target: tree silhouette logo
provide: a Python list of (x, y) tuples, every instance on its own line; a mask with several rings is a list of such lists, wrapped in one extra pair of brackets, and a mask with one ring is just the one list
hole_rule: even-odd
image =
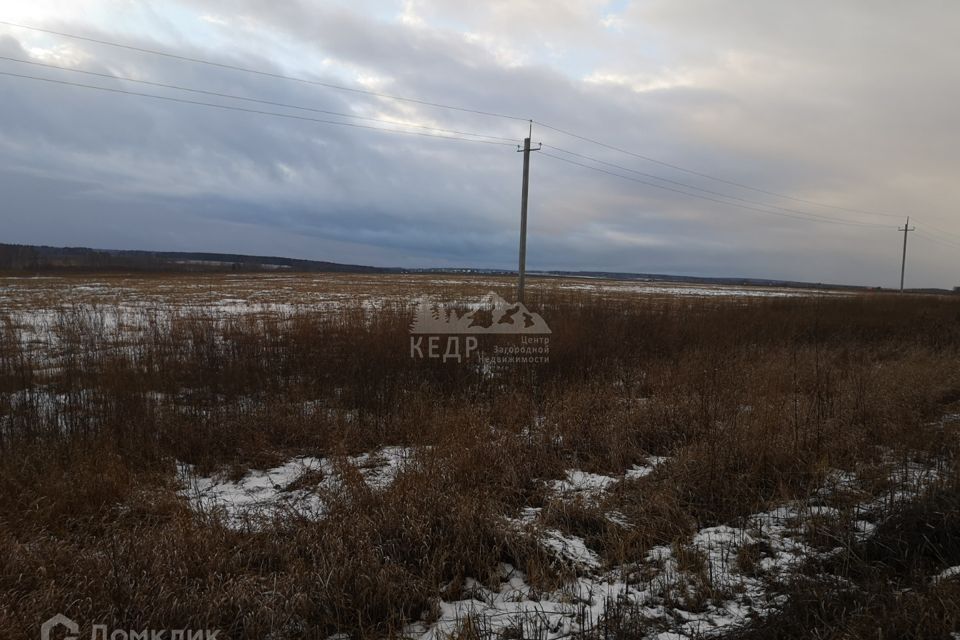
[(411, 334), (550, 334), (551, 330), (539, 314), (529, 311), (523, 303), (510, 303), (494, 292), (488, 292), (474, 308), (461, 314), (456, 308), (451, 308), (428, 297), (421, 298), (418, 304), (417, 312), (411, 325)]

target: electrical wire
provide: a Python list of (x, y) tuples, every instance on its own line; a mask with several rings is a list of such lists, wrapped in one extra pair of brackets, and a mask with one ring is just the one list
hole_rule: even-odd
[[(901, 215), (840, 206), (768, 190), (692, 169), (623, 148), (540, 121), (508, 114), (397, 95), (211, 60), (24, 24), (0, 20), (2, 25), (208, 66), (386, 99), (515, 121), (534, 122), (545, 129), (639, 159), (706, 179), (770, 196), (849, 213), (900, 219)], [(194, 93), (273, 106), (314, 112), (333, 116), (424, 130), (414, 131), (378, 127), (171, 97), (5, 72), (0, 75), (182, 103), (270, 116), (393, 133), (513, 146), (512, 139), (501, 137), (337, 112), (162, 83), (123, 77), (3, 56), (4, 60)], [(720, 200), (639, 180), (545, 153), (548, 157), (651, 186), (714, 202), (770, 214), (850, 226), (884, 226), (869, 223), (831, 218), (817, 214), (740, 197), (643, 172), (572, 151), (550, 146), (554, 150), (616, 169), (725, 199)], [(925, 225), (950, 238), (960, 239), (960, 235), (945, 231), (932, 225)], [(778, 210), (781, 214), (749, 205), (754, 204)], [(744, 203), (738, 206), (728, 200)]]
[(630, 151), (589, 137), (578, 134), (534, 120), (534, 123), (546, 129), (609, 149), (621, 153), (650, 162), (710, 180), (753, 191), (767, 195), (832, 209), (861, 214), (901, 219), (903, 216), (899, 215), (837, 206), (775, 192), (755, 187), (742, 183), (718, 177), (670, 163), (648, 156)]
[(430, 101), (341, 85), (307, 78), (260, 70), (233, 64), (217, 62), (169, 52), (130, 45), (76, 34), (0, 20), (0, 25), (14, 27), (93, 43), (118, 48), (209, 66), (278, 79), (303, 83), (332, 89), (427, 106), (492, 117), (528, 122), (528, 118)]
[[(717, 191), (706, 189), (687, 183), (640, 171), (614, 163), (609, 162), (590, 156), (543, 143), (543, 147), (548, 148), (586, 160), (628, 172), (700, 192), (749, 204), (776, 209), (782, 211), (829, 221), (839, 220), (835, 218), (801, 210), (789, 208), (756, 200), (752, 200)], [(855, 221), (841, 220), (845, 222), (853, 222), (867, 226), (889, 226)]]
[(914, 222), (917, 222), (955, 241), (960, 241), (960, 235), (950, 232), (944, 230), (925, 222), (922, 220), (914, 217), (912, 218)]
[(422, 129), (452, 134), (478, 137), (508, 142), (515, 144), (517, 139), (504, 137), (473, 133), (433, 126), (339, 112), (292, 104), (248, 97), (158, 82), (139, 79), (45, 63), (0, 55), (1, 60), (86, 75), (193, 93), (280, 107), (360, 120)]
[(848, 226), (879, 228), (890, 228), (886, 226), (868, 223), (862, 223), (826, 218), (814, 218), (770, 210), (702, 195), (628, 176), (622, 175), (612, 171), (589, 165), (556, 155), (541, 151), (540, 154), (546, 157), (601, 173), (653, 187), (699, 199), (775, 216), (798, 219), (809, 221)]
[(348, 122), (344, 122), (248, 108), (186, 99), (145, 93), (60, 80), (0, 71), (0, 75), (10, 77), (55, 84), (96, 90), (119, 94), (143, 97), (172, 102), (216, 108), (253, 114), (333, 125), (343, 126), (360, 129), (443, 139), (464, 141), (504, 146), (515, 147), (514, 143), (503, 142), (492, 140), (433, 134), (423, 131), (413, 131), (398, 129), (391, 129)]
[(914, 232), (927, 239), (943, 245), (954, 248), (960, 248), (960, 243), (956, 242), (943, 238), (934, 235), (926, 232), (920, 229), (916, 229)]

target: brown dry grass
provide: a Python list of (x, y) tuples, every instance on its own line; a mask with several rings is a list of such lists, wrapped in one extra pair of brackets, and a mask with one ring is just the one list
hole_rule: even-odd
[[(363, 637), (397, 634), (408, 621), (435, 616), (436, 597), (459, 598), (467, 577), (495, 586), (500, 562), (525, 569), (534, 585), (549, 589), (572, 570), (550, 559), (533, 536), (505, 521), (526, 506), (543, 506), (546, 524), (580, 536), (610, 564), (630, 563), (655, 544), (680, 544), (697, 528), (729, 521), (815, 489), (828, 468), (856, 468), (891, 450), (915, 456), (954, 455), (956, 439), (927, 425), (960, 398), (960, 298), (879, 295), (744, 300), (602, 298), (543, 286), (527, 302), (551, 324), (550, 362), (485, 376), (472, 365), (412, 360), (407, 347), (411, 305), (398, 302), (373, 311), (348, 301), (339, 313), (287, 312), (225, 317), (181, 310), (168, 317), (141, 310), (128, 320), (143, 330), (115, 331), (104, 309), (66, 308), (50, 322), (44, 350), (25, 346), (15, 322), (0, 323), (0, 638), (35, 638), (39, 623), (58, 611), (89, 624), (125, 628), (220, 628), (228, 638), (325, 637), (340, 630)], [(194, 513), (176, 492), (175, 460), (195, 464), (200, 470), (266, 468), (295, 455), (355, 454), (388, 444), (416, 447), (419, 463), (382, 493), (372, 492), (357, 477), (331, 502), (328, 516), (316, 522), (290, 514), (263, 531), (237, 531)], [(560, 478), (567, 468), (619, 473), (651, 454), (671, 456), (652, 476), (623, 483), (596, 504), (559, 502), (544, 493), (543, 479)], [(616, 509), (636, 526), (621, 528), (602, 515)], [(465, 626), (465, 637), (483, 627)]]

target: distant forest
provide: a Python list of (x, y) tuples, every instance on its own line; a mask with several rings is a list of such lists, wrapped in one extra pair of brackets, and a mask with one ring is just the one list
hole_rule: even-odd
[(0, 271), (28, 272), (51, 271), (215, 271), (274, 271), (281, 270), (326, 272), (385, 273), (397, 271), (392, 269), (318, 261), (232, 254), (185, 252), (158, 252), (123, 250), (101, 250), (85, 248), (0, 244)]

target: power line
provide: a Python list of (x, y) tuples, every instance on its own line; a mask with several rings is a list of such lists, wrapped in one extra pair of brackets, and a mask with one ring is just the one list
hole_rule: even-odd
[(123, 49), (214, 67), (279, 79), (298, 82), (326, 88), (433, 107), (486, 116), (528, 122), (528, 118), (447, 104), (352, 87), (306, 78), (213, 61), (152, 49), (38, 27), (0, 20), (0, 25), (4, 25)]
[(960, 243), (952, 241), (948, 239), (942, 238), (918, 228), (915, 232), (916, 233), (927, 239), (943, 245), (954, 248), (960, 248)]
[[(593, 162), (664, 182), (704, 193), (745, 203), (776, 209), (782, 211), (820, 219), (827, 221), (838, 220), (835, 218), (801, 210), (784, 207), (756, 200), (752, 200), (717, 191), (706, 189), (653, 174), (643, 172), (614, 163), (607, 162), (591, 156), (571, 151), (544, 143), (544, 147)], [(842, 220), (860, 226), (872, 226), (885, 228), (889, 225)]]
[(0, 71), (0, 75), (67, 86), (103, 91), (112, 93), (143, 97), (172, 102), (209, 107), (240, 112), (333, 125), (343, 126), (360, 129), (443, 139), (464, 141), (514, 147), (515, 143), (502, 142), (494, 140), (490, 140), (435, 134), (423, 131), (413, 131), (398, 129), (391, 129), (355, 123), (321, 119), (304, 116), (206, 102), (112, 88), (14, 73)]
[(170, 89), (199, 94), (312, 112), (341, 117), (401, 126), (418, 128), (457, 135), (463, 135), (515, 143), (515, 139), (511, 138), (473, 133), (433, 126), (339, 112), (267, 100), (234, 95), (219, 92), (186, 87), (178, 85), (157, 82), (80, 69), (5, 56), (0, 56), (0, 60), (4, 60), (18, 63), (59, 70), (80, 74)]
[[(510, 145), (506, 141), (511, 139), (414, 124), (340, 113), (307, 107), (152, 82), (4, 57), (7, 60), (132, 82), (214, 96), (355, 119), (427, 130), (423, 132), (406, 131), (333, 121), (142, 93), (4, 72), (0, 74), (9, 76), (183, 103), (271, 116), (347, 126), (355, 128), (431, 137)], [(497, 112), (471, 108), (346, 86), (333, 83), (215, 61), (34, 26), (0, 20), (2, 25), (193, 63), (380, 98), (473, 114), (526, 122), (528, 118)], [(899, 219), (900, 215), (834, 205), (768, 190), (691, 169), (613, 145), (536, 120), (540, 127), (614, 151), (692, 175), (774, 197), (850, 213)], [(667, 179), (553, 147), (557, 150), (630, 172), (698, 191), (746, 203), (752, 203), (781, 210), (785, 214), (794, 213), (805, 218), (852, 226), (872, 226), (867, 223), (835, 220), (816, 214), (730, 195)], [(940, 233), (960, 239), (958, 235), (927, 225)], [(427, 131), (444, 132), (452, 135), (431, 134)], [(488, 139), (482, 140), (457, 136), (469, 136)], [(753, 207), (742, 206), (741, 208), (759, 210)], [(651, 183), (650, 187), (665, 188)], [(598, 168), (582, 165), (594, 171)], [(694, 194), (685, 194), (710, 200)]]
[[(507, 114), (430, 101), (341, 85), (317, 80), (219, 62), (86, 36), (7, 21), (0, 20), (0, 25), (4, 25), (69, 38), (203, 65), (307, 84), (381, 98), (462, 112), (526, 122), (528, 118)], [(900, 219), (900, 215), (839, 206), (768, 190), (691, 169), (619, 147), (542, 122), (535, 121), (541, 126), (552, 131), (614, 151), (696, 176), (770, 196), (850, 213)], [(755, 201), (708, 190), (644, 173), (657, 180), (679, 184), (692, 189), (750, 203)], [(220, 96), (298, 109), (310, 110), (309, 108), (244, 98), (224, 94)], [(494, 139), (498, 137), (466, 133), (416, 125), (403, 125), (419, 128), (426, 128), (458, 135), (469, 135)], [(818, 215), (765, 203), (761, 205), (813, 217)], [(170, 85), (169, 88), (218, 95), (214, 92), (206, 92)], [(366, 117), (328, 113), (358, 119), (367, 119)], [(620, 168), (635, 173), (643, 173), (615, 165)], [(222, 105), (207, 105), (226, 108)], [(124, 80), (136, 82), (134, 78)], [(853, 225), (854, 221), (843, 223)]]
[(900, 218), (901, 216), (893, 214), (837, 206), (766, 190), (690, 169), (618, 147), (610, 144), (537, 121), (534, 121), (541, 127), (624, 154), (680, 171), (718, 182), (772, 196), (822, 207), (861, 214), (894, 218)]
[(921, 220), (925, 226), (930, 228), (937, 232), (950, 238), (956, 240), (960, 240), (960, 235), (950, 232), (944, 230), (934, 226)]
[(886, 226), (867, 223), (862, 223), (825, 218), (816, 218), (775, 211), (738, 203), (732, 202), (698, 194), (620, 174), (572, 160), (546, 152), (542, 152), (543, 156), (605, 174), (664, 190), (712, 202), (775, 216), (798, 219), (809, 221), (849, 226), (879, 228), (887, 228)]

